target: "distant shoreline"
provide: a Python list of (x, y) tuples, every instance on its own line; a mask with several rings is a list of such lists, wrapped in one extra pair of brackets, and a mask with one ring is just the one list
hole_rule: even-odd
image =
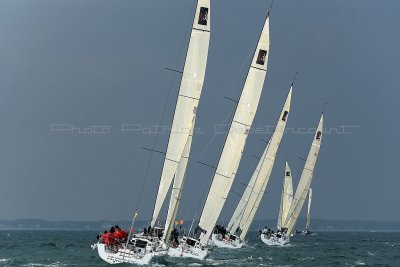
[[(100, 231), (108, 229), (115, 224), (125, 228), (129, 227), (130, 223), (129, 221), (74, 221), (51, 221), (40, 219), (17, 219), (15, 220), (0, 220), (0, 231), (4, 230), (8, 231), (12, 230), (31, 231)], [(400, 232), (400, 221), (362, 221), (358, 220), (353, 221), (337, 220), (313, 219), (311, 222), (311, 230), (317, 232)], [(256, 231), (265, 227), (266, 226), (274, 229), (276, 226), (276, 220), (269, 219), (265, 220), (255, 220), (251, 227), (251, 231)], [(137, 221), (134, 227), (138, 230), (147, 226), (148, 221)], [(305, 223), (305, 219), (299, 219), (297, 226), (297, 230), (303, 230)], [(186, 220), (187, 223), (183, 225), (183, 229), (190, 227), (191, 220)], [(225, 225), (227, 222), (219, 222), (219, 224)]]

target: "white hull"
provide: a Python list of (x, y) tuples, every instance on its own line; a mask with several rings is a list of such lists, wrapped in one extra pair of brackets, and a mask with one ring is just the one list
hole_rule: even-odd
[(167, 254), (168, 256), (173, 257), (188, 258), (192, 258), (200, 260), (204, 260), (207, 256), (209, 252), (210, 251), (206, 248), (202, 249), (200, 248), (192, 247), (185, 245), (180, 245), (176, 248), (169, 248)]
[(212, 241), (213, 243), (216, 247), (225, 248), (237, 249), (242, 248), (245, 243), (245, 242), (241, 240), (238, 238), (234, 240), (225, 238), (226, 239), (222, 238), (222, 235), (218, 234), (212, 234)]
[(155, 251), (133, 251), (129, 249), (125, 249), (121, 248), (116, 251), (109, 250), (104, 244), (98, 243), (97, 248), (99, 256), (106, 262), (110, 264), (127, 263), (135, 264), (140, 265), (144, 265), (149, 264), (155, 254)]
[(283, 246), (289, 243), (290, 242), (290, 238), (282, 235), (281, 237), (278, 237), (274, 234), (268, 236), (264, 234), (261, 234), (261, 238), (262, 242), (270, 246)]

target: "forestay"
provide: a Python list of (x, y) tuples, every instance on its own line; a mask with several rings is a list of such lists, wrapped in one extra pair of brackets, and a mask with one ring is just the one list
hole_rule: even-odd
[(234, 179), (251, 126), (257, 109), (267, 70), (269, 51), (269, 19), (268, 15), (257, 45), (247, 77), (227, 136), (215, 173), (210, 190), (208, 195), (200, 218), (199, 227), (203, 234), (200, 239), (201, 244), (206, 244), (211, 234), (222, 209)]
[(291, 234), (295, 226), (297, 220), (306, 198), (309, 191), (313, 176), (314, 167), (319, 153), (322, 138), (323, 128), (323, 114), (322, 114), (310, 149), (303, 171), (293, 199), (292, 204), (290, 208), (289, 214), (286, 220), (285, 225), (288, 229), (287, 233)]
[(183, 152), (188, 141), (190, 132), (194, 126), (194, 119), (201, 94), (205, 75), (210, 35), (210, 0), (198, 0), (187, 53), (175, 111), (170, 135), (162, 172), (156, 201), (150, 226), (154, 226), (156, 222), (165, 199), (168, 192), (182, 156)]

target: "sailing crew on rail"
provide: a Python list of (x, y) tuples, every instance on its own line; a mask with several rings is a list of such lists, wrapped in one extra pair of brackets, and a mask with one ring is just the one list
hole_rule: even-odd
[(121, 229), (118, 225), (115, 225), (115, 229), (114, 238), (117, 240), (121, 241), (125, 241), (127, 236), (127, 232), (126, 231)]

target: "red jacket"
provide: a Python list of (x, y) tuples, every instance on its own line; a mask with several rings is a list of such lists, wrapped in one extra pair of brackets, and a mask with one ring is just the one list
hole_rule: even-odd
[(127, 236), (127, 232), (125, 230), (121, 230), (120, 233), (120, 239), (122, 240), (126, 239)]
[(115, 244), (115, 238), (113, 233), (107, 233), (106, 242), (107, 242), (106, 245), (111, 245)]

